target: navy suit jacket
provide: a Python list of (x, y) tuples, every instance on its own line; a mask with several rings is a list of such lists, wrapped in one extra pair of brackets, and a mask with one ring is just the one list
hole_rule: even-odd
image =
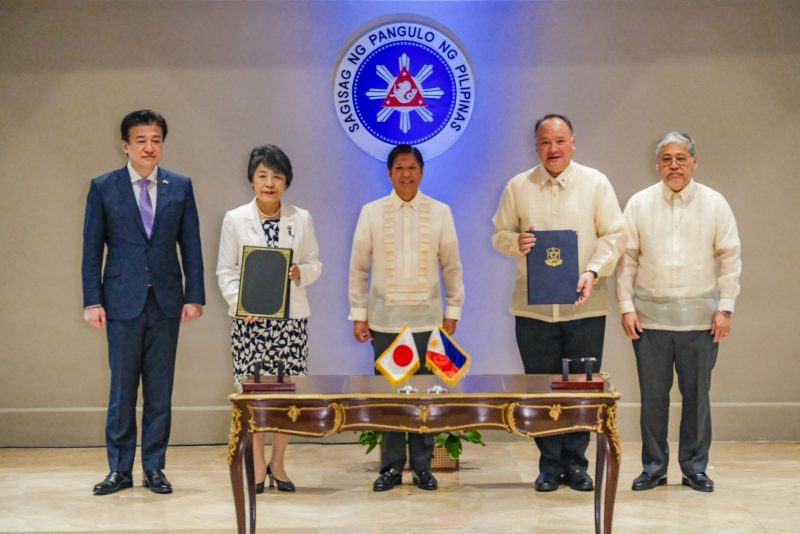
[[(198, 216), (190, 178), (159, 167), (157, 175), (157, 199), (151, 238), (147, 239), (127, 166), (91, 180), (85, 215), (82, 266), (83, 299), (84, 307), (99, 304), (103, 306), (109, 319), (127, 320), (142, 313), (150, 284), (163, 314), (173, 317), (179, 317), (184, 303), (205, 304), (202, 258)], [(104, 249), (108, 249), (103, 267)], [(178, 257), (178, 246), (180, 250), (180, 263)]]

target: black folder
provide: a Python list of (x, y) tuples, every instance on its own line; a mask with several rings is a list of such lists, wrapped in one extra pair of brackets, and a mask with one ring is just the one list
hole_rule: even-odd
[(292, 250), (285, 248), (275, 248), (259, 246), (244, 246), (242, 256), (239, 294), (236, 315), (240, 317), (252, 316), (276, 319), (287, 319), (289, 312), (290, 282), (288, 278), (289, 270), (292, 264)]
[(574, 230), (551, 230), (547, 231), (534, 231), (536, 243), (527, 256), (527, 280), (528, 304), (573, 304), (578, 298), (576, 288), (579, 277), (577, 235)]

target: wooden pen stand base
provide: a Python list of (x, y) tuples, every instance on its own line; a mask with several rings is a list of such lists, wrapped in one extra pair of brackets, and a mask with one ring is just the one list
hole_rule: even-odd
[(288, 392), (295, 391), (296, 387), (294, 382), (288, 381), (278, 382), (275, 376), (262, 376), (260, 382), (254, 382), (252, 377), (247, 376), (242, 383), (242, 389), (243, 393), (260, 392)]
[(603, 379), (595, 376), (592, 380), (586, 380), (585, 374), (569, 374), (569, 380), (566, 381), (562, 380), (562, 375), (554, 375), (549, 378), (549, 387), (552, 389), (580, 389), (603, 390), (605, 383)]

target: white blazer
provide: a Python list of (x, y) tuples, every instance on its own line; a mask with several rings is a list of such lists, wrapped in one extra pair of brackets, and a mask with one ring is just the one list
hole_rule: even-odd
[[(294, 280), (290, 293), (289, 317), (295, 319), (304, 318), (310, 316), (310, 308), (305, 288), (319, 278), (322, 270), (322, 264), (319, 260), (319, 250), (310, 213), (305, 210), (283, 202), (281, 208), (281, 217), (279, 221), (279, 236), (277, 247), (293, 249), (293, 262), (297, 264), (301, 274), (299, 284)], [(242, 251), (244, 245), (257, 246), (265, 246), (265, 238), (255, 199), (249, 203), (227, 212), (222, 224), (216, 273), (218, 278), (218, 284), (224, 298), (228, 304), (228, 314), (235, 317), (239, 290)]]

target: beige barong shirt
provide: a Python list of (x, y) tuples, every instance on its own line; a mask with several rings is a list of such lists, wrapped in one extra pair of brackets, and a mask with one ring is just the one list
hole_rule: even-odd
[[(517, 268), (509, 310), (513, 315), (527, 317), (549, 322), (572, 320), (605, 315), (608, 310), (608, 294), (605, 278), (613, 273), (624, 246), (623, 226), (624, 219), (611, 183), (605, 175), (598, 171), (572, 161), (558, 177), (553, 178), (541, 164), (515, 176), (507, 183), (493, 219), (494, 229), (492, 244), (500, 253), (517, 257)], [(598, 273), (598, 280), (589, 299), (580, 308), (571, 304), (527, 305), (527, 257), (519, 252), (518, 235), (532, 225), (537, 230), (573, 230), (577, 232), (579, 270), (583, 272), (590, 270)]]
[(393, 190), (389, 195), (362, 206), (354, 234), (349, 274), (350, 321), (368, 321), (371, 329), (379, 332), (396, 333), (407, 323), (411, 332), (420, 332), (434, 329), (441, 325), (443, 318), (441, 298), (440, 271), (445, 291), (445, 304), (444, 317), (459, 320), (465, 294), (456, 232), (450, 207), (420, 192), (409, 202), (404, 202)]

